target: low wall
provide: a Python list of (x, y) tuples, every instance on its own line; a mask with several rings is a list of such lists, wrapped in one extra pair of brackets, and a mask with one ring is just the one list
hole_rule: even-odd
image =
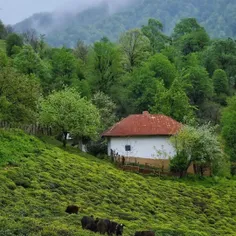
[(142, 158), (126, 157), (125, 160), (126, 163), (135, 163), (143, 165), (147, 165), (162, 169), (169, 169), (170, 160), (169, 162), (169, 160), (161, 159), (156, 159)]
[[(169, 171), (170, 160), (168, 159), (158, 159), (144, 158), (126, 157), (125, 158), (125, 163), (136, 163), (141, 165), (145, 165), (155, 167), (162, 170), (163, 171)], [(187, 172), (189, 174), (194, 174), (194, 168), (193, 164), (191, 164), (188, 169)], [(204, 176), (210, 176), (210, 174), (211, 174), (209, 169), (206, 169), (204, 173)]]

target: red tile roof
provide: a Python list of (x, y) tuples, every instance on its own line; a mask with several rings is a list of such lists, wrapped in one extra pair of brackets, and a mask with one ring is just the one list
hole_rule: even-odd
[(117, 123), (111, 128), (103, 133), (102, 135), (103, 137), (126, 136), (141, 136), (172, 135), (176, 134), (180, 129), (181, 128), (181, 124), (168, 116), (156, 114), (150, 114), (147, 112), (143, 112), (143, 114), (139, 114), (131, 115)]

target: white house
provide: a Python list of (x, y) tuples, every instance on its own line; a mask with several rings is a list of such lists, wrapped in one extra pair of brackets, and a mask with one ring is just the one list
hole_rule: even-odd
[(169, 157), (173, 157), (176, 153), (174, 148), (170, 141), (170, 137), (175, 134), (179, 131), (181, 127), (180, 123), (167, 116), (163, 115), (155, 114), (150, 114), (146, 111), (141, 114), (137, 114), (131, 115), (117, 123), (113, 127), (108, 130), (104, 132), (102, 136), (108, 138), (108, 155), (110, 156), (112, 151), (118, 154), (127, 158), (158, 159), (169, 159)]

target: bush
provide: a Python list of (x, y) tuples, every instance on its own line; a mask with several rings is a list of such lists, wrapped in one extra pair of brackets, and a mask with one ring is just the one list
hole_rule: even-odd
[(170, 160), (170, 168), (171, 172), (178, 173), (180, 174), (180, 177), (182, 177), (187, 174), (186, 173), (190, 163), (189, 162), (188, 158), (184, 151), (182, 151), (178, 153)]
[(107, 142), (103, 140), (98, 140), (100, 141), (94, 142), (92, 141), (87, 144), (87, 149), (90, 154), (96, 156), (106, 155), (107, 153)]

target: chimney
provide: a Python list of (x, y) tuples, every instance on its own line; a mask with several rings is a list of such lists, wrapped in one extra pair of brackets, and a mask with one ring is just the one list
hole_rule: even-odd
[(149, 116), (149, 112), (147, 111), (143, 111), (143, 113), (142, 114), (146, 116)]

